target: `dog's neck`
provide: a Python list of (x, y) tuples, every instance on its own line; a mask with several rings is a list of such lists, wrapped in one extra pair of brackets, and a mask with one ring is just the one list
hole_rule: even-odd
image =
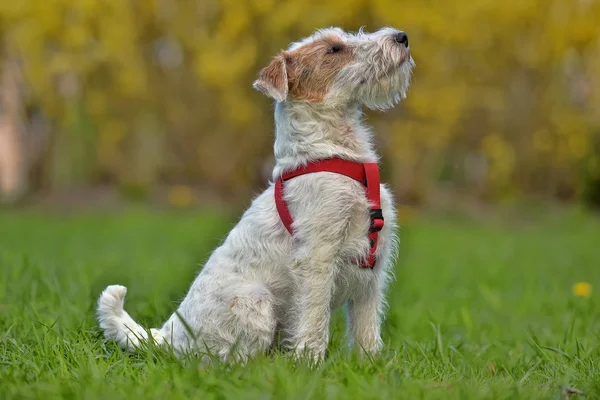
[(355, 104), (340, 108), (326, 108), (322, 106), (308, 103), (292, 102), (276, 103), (275, 112), (275, 121), (276, 135), (274, 147), (274, 154), (276, 163), (273, 174), (275, 180), (282, 172), (292, 170), (309, 162), (327, 158), (338, 157), (359, 162), (377, 162), (378, 158), (373, 148), (371, 131), (362, 122), (363, 114), (359, 104)]

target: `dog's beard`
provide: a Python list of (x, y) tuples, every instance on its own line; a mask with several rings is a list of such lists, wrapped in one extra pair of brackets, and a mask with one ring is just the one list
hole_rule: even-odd
[(379, 76), (373, 85), (365, 84), (359, 85), (357, 98), (360, 102), (369, 109), (376, 110), (386, 110), (393, 107), (406, 97), (406, 93), (410, 85), (411, 78), (414, 65), (413, 59), (409, 58), (398, 67), (392, 68)]
[(366, 61), (352, 64), (341, 71), (325, 99), (326, 104), (333, 107), (357, 102), (372, 110), (385, 110), (393, 107), (406, 97), (406, 93), (410, 85), (412, 70), (415, 65), (412, 57), (402, 58), (400, 51), (391, 53), (391, 56), (384, 59), (376, 57), (381, 57), (382, 52), (378, 52), (370, 62)]

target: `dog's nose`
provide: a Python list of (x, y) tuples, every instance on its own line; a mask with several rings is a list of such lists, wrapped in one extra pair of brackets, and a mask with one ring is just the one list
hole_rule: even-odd
[(406, 33), (401, 31), (395, 34), (394, 37), (395, 42), (402, 44), (407, 47), (408, 47), (408, 37)]

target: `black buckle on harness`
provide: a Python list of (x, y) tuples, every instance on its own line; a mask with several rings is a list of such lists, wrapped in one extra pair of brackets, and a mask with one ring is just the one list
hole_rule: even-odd
[(382, 213), (382, 209), (371, 209), (370, 212), (370, 232), (379, 232), (383, 228), (384, 222), (384, 218)]

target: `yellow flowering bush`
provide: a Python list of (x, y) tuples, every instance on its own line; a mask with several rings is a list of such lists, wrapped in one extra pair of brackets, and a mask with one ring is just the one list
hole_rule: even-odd
[(528, 0), (501, 2), (491, 0), (431, 2), (387, 0), (304, 1), (288, 0), (158, 0), (140, 1), (88, 0), (23, 0), (0, 2), (1, 59), (20, 59), (27, 79), (30, 98), (54, 124), (49, 154), (44, 160), (47, 185), (104, 182), (149, 185), (179, 177), (211, 184), (232, 192), (249, 190), (262, 183), (261, 172), (270, 161), (272, 134), (272, 109), (268, 101), (250, 87), (253, 79), (269, 58), (291, 41), (312, 33), (316, 28), (337, 25), (353, 31), (364, 25), (370, 31), (389, 24), (407, 30), (417, 66), (408, 98), (400, 107), (386, 114), (372, 113), (370, 121), (376, 126), (387, 178), (397, 188), (400, 199), (424, 200), (449, 183), (455, 190), (491, 199), (530, 193), (575, 198), (580, 195), (587, 181), (600, 179), (600, 3), (592, 1)]

